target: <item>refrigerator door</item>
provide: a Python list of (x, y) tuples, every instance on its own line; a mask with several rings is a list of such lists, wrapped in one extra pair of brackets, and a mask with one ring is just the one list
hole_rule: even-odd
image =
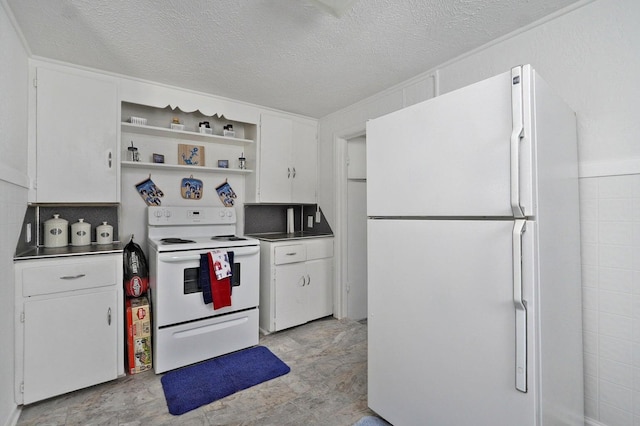
[[(368, 220), (368, 307), (368, 403), (373, 410), (393, 424), (455, 425), (532, 426), (537, 424), (536, 395), (535, 301), (532, 291), (534, 222), (526, 222), (524, 234), (528, 234), (521, 245), (523, 279), (519, 293), (514, 286), (513, 273), (514, 235), (520, 233), (516, 221), (478, 220), (378, 220)], [(514, 296), (521, 296), (526, 308), (525, 336), (521, 333)], [(528, 381), (517, 377), (522, 366)], [(518, 353), (523, 341), (525, 353)]]
[[(450, 216), (508, 216), (523, 217), (531, 212), (514, 213), (511, 196), (514, 191), (529, 210), (531, 193), (530, 138), (521, 136), (524, 132), (519, 125), (525, 128), (530, 125), (529, 115), (530, 68), (517, 67), (521, 72), (515, 86), (511, 71), (367, 122), (367, 216), (415, 216), (419, 217)], [(511, 189), (512, 181), (515, 185), (516, 192)], [(512, 159), (512, 152), (518, 156)]]

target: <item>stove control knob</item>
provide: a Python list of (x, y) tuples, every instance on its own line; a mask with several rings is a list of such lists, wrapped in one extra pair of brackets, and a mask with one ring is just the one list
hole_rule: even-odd
[(170, 210), (166, 210), (164, 214), (166, 218), (167, 217), (168, 219), (168, 217), (172, 217), (170, 216), (172, 215)]
[(233, 212), (229, 210), (229, 211), (226, 212), (226, 214), (228, 217), (232, 217), (233, 213)]
[(154, 213), (155, 216), (159, 218), (160, 217), (162, 216), (162, 211), (158, 210), (157, 209)]
[(225, 213), (222, 209), (219, 213), (219, 215), (222, 219), (224, 217)]

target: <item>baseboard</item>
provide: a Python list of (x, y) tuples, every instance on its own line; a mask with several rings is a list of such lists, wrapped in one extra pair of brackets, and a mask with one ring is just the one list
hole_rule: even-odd
[(15, 426), (17, 423), (19, 419), (22, 410), (22, 406), (15, 406), (14, 408), (9, 414), (5, 423), (5, 426)]
[(607, 426), (599, 422), (588, 417), (585, 417), (585, 426)]

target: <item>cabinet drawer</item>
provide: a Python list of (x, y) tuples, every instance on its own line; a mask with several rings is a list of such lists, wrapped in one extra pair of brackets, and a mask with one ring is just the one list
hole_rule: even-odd
[(91, 261), (59, 262), (55, 265), (48, 265), (25, 268), (22, 272), (22, 295), (25, 297), (98, 287), (116, 285), (116, 267), (113, 259), (91, 259)]
[(321, 238), (315, 239), (307, 240), (306, 245), (307, 254), (306, 259), (310, 260), (333, 257), (333, 238)]
[(285, 264), (299, 262), (306, 260), (306, 254), (305, 245), (301, 244), (293, 244), (295, 245), (277, 246), (274, 249), (274, 261), (275, 265)]

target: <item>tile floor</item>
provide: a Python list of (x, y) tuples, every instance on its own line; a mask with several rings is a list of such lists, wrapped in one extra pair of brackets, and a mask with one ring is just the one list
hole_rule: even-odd
[(261, 336), (260, 344), (267, 347), (292, 368), (290, 373), (179, 416), (174, 416), (168, 413), (159, 376), (151, 372), (121, 378), (117, 380), (30, 405), (23, 409), (17, 425), (278, 425), (308, 425), (345, 426), (352, 425), (365, 415), (374, 415), (367, 407), (366, 397), (367, 349), (367, 323), (326, 318), (308, 324), (266, 336)]

